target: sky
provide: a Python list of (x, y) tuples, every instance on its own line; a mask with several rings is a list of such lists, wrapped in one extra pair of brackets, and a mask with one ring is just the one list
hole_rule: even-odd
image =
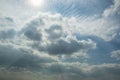
[(120, 80), (120, 22), (120, 0), (0, 0), (0, 80)]

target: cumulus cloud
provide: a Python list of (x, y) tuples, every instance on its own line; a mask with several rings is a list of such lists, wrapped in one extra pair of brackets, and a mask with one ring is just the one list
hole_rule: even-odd
[(47, 45), (47, 49), (48, 53), (53, 54), (71, 54), (75, 52), (79, 52), (79, 50), (86, 49), (87, 50), (91, 48), (92, 46), (93, 48), (95, 44), (93, 43), (95, 42), (87, 41), (82, 41), (70, 40), (70, 42), (68, 42), (64, 40), (60, 40), (55, 43), (53, 43), (48, 46)]
[(26, 32), (25, 30), (24, 35), (28, 38), (32, 40), (40, 41), (41, 39), (41, 34), (34, 28), (26, 28)]
[(56, 39), (61, 37), (62, 33), (62, 27), (59, 25), (53, 25), (48, 29), (46, 29), (46, 31), (48, 34), (50, 39)]
[[(25, 40), (24, 36), (34, 41), (31, 44), (30, 42), (29, 48), (30, 46), (33, 47), (35, 49), (39, 50), (40, 52), (42, 51), (47, 53), (56, 55), (59, 54), (68, 54), (66, 55), (72, 54), (76, 52), (79, 52), (81, 50), (87, 50), (92, 49), (96, 47), (96, 43), (93, 41), (89, 39), (87, 40), (80, 40), (76, 38), (76, 35), (74, 35), (74, 32), (71, 32), (73, 28), (74, 27), (68, 26), (67, 26), (69, 21), (70, 20), (68, 20), (62, 16), (63, 15), (57, 14), (53, 15), (49, 13), (43, 14), (44, 13), (39, 13), (41, 14), (26, 24), (24, 28), (20, 30), (22, 37), (20, 38), (23, 38), (23, 42)], [(65, 21), (67, 20), (68, 22), (66, 23)], [(35, 42), (38, 41), (37, 43)], [(27, 40), (26, 42), (28, 42)], [(67, 27), (69, 28), (66, 28)]]
[(40, 66), (41, 63), (48, 63), (53, 62), (58, 60), (53, 57), (46, 54), (46, 55), (41, 53), (41, 55), (38, 55), (37, 52), (35, 53), (31, 50), (30, 49), (20, 48), (15, 48), (14, 46), (8, 45), (1, 45), (0, 48), (0, 65), (7, 66), (7, 67), (11, 67), (26, 68), (32, 70), (39, 70), (39, 69), (42, 65)]
[[(71, 20), (73, 19), (69, 20), (61, 15), (59, 14), (51, 15), (53, 14), (47, 13), (45, 14), (41, 13), (40, 15), (29, 21), (25, 24), (23, 28), (21, 28), (19, 32), (18, 30), (16, 31), (13, 29), (16, 27), (9, 28), (9, 26), (8, 25), (6, 29), (0, 29), (1, 30), (0, 35), (0, 39), (3, 39), (1, 40), (0, 41), (1, 44), (0, 49), (0, 64), (3, 65), (8, 65), (6, 66), (11, 67), (26, 68), (32, 70), (42, 70), (44, 66), (45, 63), (49, 63), (58, 61), (58, 62), (62, 59), (58, 57), (61, 56), (68, 56), (66, 55), (76, 58), (81, 57), (82, 53), (80, 55), (79, 53), (83, 51), (84, 51), (86, 55), (82, 56), (84, 57), (87, 56), (87, 52), (88, 50), (96, 48), (96, 43), (90, 39), (86, 40), (82, 39), (84, 40), (77, 39), (75, 33), (74, 35), (74, 30), (72, 33), (72, 27), (68, 25), (69, 21), (73, 21)], [(9, 19), (7, 20), (11, 20), (11, 21), (13, 20)], [(67, 20), (67, 24), (66, 26), (66, 22)], [(14, 40), (11, 39), (15, 38), (14, 39)], [(68, 28), (65, 27), (67, 26)], [(5, 40), (6, 39), (8, 40)]]
[(113, 58), (117, 58), (115, 59), (120, 60), (120, 50), (115, 50), (117, 51), (113, 51), (111, 54), (111, 57)]
[(0, 31), (0, 39), (4, 39), (2, 40), (7, 39), (13, 39), (16, 33), (14, 29), (10, 29), (5, 31)]
[(10, 39), (14, 38), (14, 37), (16, 34), (15, 28), (15, 24), (13, 18), (9, 17), (0, 17), (0, 39), (5, 40), (6, 39)]
[(0, 27), (13, 27), (14, 26), (14, 22), (13, 18), (9, 17), (0, 17)]

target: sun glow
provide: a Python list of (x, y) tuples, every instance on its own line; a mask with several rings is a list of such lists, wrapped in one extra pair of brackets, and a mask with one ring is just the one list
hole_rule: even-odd
[(42, 7), (44, 3), (44, 0), (28, 0), (29, 4), (34, 7)]

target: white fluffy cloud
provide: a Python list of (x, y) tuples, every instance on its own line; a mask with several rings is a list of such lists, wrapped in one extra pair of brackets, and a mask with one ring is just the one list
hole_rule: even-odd
[(114, 0), (114, 5), (111, 5), (110, 8), (106, 9), (103, 14), (103, 16), (108, 17), (115, 16), (119, 15), (120, 17), (120, 0)]
[(113, 51), (111, 54), (111, 57), (113, 58), (117, 58), (115, 59), (120, 60), (120, 50), (115, 50), (117, 51)]

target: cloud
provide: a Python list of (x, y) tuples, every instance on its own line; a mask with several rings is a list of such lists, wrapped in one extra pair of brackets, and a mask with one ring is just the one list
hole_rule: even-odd
[(72, 60), (75, 59), (73, 60), (83, 59), (84, 61), (88, 59), (89, 57), (90, 59), (89, 53), (88, 55), (88, 51), (84, 50), (80, 50), (79, 52), (74, 53), (70, 55), (62, 55), (61, 59), (62, 57), (62, 60)]
[(28, 27), (24, 33), (24, 35), (28, 38), (32, 40), (40, 41), (41, 39), (41, 34), (34, 28), (30, 28)]
[(0, 27), (13, 27), (14, 26), (14, 22), (13, 18), (9, 17), (0, 17)]
[(76, 27), (76, 33), (78, 30), (78, 33), (84, 35), (85, 37), (85, 35), (89, 36), (93, 35), (91, 36), (96, 36), (105, 40), (106, 41), (110, 41), (114, 38), (120, 27), (118, 26), (120, 26), (118, 22), (114, 20), (113, 22), (112, 18), (107, 19), (109, 18), (105, 18), (103, 17), (99, 18), (91, 17), (93, 18), (87, 17), (89, 18), (81, 19), (79, 24), (80, 25)]
[(62, 27), (59, 25), (53, 25), (48, 29), (46, 29), (46, 31), (48, 34), (50, 39), (56, 39), (61, 37), (62, 33)]
[(94, 47), (95, 44), (93, 44), (95, 43), (89, 40), (90, 41), (83, 41), (71, 40), (68, 42), (64, 40), (60, 40), (55, 43), (51, 43), (53, 44), (48, 45), (46, 51), (47, 49), (48, 53), (53, 54), (71, 54), (75, 52), (80, 52), (78, 51), (84, 49), (87, 50), (92, 48), (90, 47)]
[(4, 39), (2, 40), (7, 39), (13, 39), (16, 33), (15, 30), (11, 29), (10, 30), (2, 31), (0, 33), (0, 39)]
[(109, 8), (104, 11), (103, 16), (108, 17), (113, 17), (117, 16), (116, 18), (118, 19), (117, 17), (118, 17), (120, 16), (120, 0), (114, 0), (114, 4), (109, 7)]
[(41, 75), (41, 76), (37, 74), (27, 70), (23, 69), (16, 71), (10, 70), (9, 68), (9, 70), (3, 67), (0, 67), (0, 79), (3, 80), (10, 80), (8, 79), (17, 80), (34, 80), (43, 79), (43, 76), (45, 75)]
[[(2, 27), (1, 29), (0, 36), (2, 40), (0, 40), (1, 45), (0, 48), (0, 57), (1, 61), (0, 64), (2, 65), (13, 66), (31, 69), (32, 70), (43, 69), (44, 63), (50, 63), (52, 62), (62, 60), (56, 55), (63, 56), (68, 56), (66, 55), (76, 58), (81, 58), (82, 53), (80, 54), (78, 53), (84, 51), (86, 55), (84, 55), (84, 57), (87, 56), (87, 51), (91, 49), (95, 49), (96, 47), (96, 43), (90, 39), (87, 40), (77, 39), (75, 34), (73, 33), (75, 32), (71, 32), (72, 27), (71, 26), (67, 26), (71, 28), (66, 28), (67, 25), (65, 24), (66, 19), (68, 21), (67, 23), (68, 25), (69, 20), (66, 18), (65, 18), (59, 14), (51, 15), (53, 14), (47, 13), (46, 14), (40, 13), (41, 15), (38, 16), (26, 23), (22, 29), (21, 27), (20, 31), (18, 30), (14, 30), (15, 27), (9, 28), (8, 26), (7, 28), (2, 30)], [(10, 40), (13, 39), (14, 37), (14, 40)], [(42, 65), (40, 64), (43, 63)], [(54, 57), (55, 56), (57, 57)]]
[(25, 26), (21, 31), (21, 33), (25, 35), (28, 39), (36, 41), (40, 41), (41, 40), (41, 36), (42, 36), (40, 31), (37, 30), (37, 27), (41, 26), (43, 23), (41, 19), (35, 19), (37, 20), (33, 20), (28, 23), (27, 22)]
[(0, 17), (0, 41), (2, 38), (2, 40), (15, 38), (13, 37), (16, 35), (15, 26), (14, 19), (10, 17)]
[[(15, 67), (12, 67), (8, 69), (4, 67), (0, 67), (0, 78), (4, 79), (5, 80), (14, 79), (12, 80), (16, 79), (14, 80), (19, 80), (25, 78), (23, 79), (29, 80), (30, 78), (30, 80), (34, 78), (35, 80), (38, 79), (43, 79), (44, 77), (44, 80), (56, 80), (56, 78), (58, 79), (73, 80), (73, 79), (80, 80), (78, 79), (87, 80), (102, 80), (100, 79), (105, 80), (107, 79), (112, 80), (119, 80), (120, 78), (119, 76), (120, 72), (119, 73), (120, 69), (120, 64), (103, 64), (93, 65), (85, 63), (73, 62), (60, 62), (56, 63), (57, 62), (53, 63), (46, 63), (46, 67), (45, 65), (43, 72), (39, 72), (31, 71), (28, 70), (23, 68), (24, 69), (17, 69), (17, 71)], [(61, 76), (63, 77), (58, 77)], [(4, 75), (5, 74), (7, 75)]]
[(24, 48), (25, 49), (21, 48), (15, 48), (14, 46), (8, 45), (1, 45), (0, 48), (0, 65), (7, 66), (8, 68), (11, 67), (26, 68), (32, 70), (39, 70), (39, 69), (42, 65), (40, 66), (41, 63), (48, 63), (53, 62), (58, 60), (53, 57), (46, 54), (46, 55), (41, 53), (41, 55), (38, 55), (37, 52), (35, 54), (32, 50), (28, 49)]
[[(114, 3), (104, 10), (103, 9), (103, 13), (100, 14), (102, 15), (97, 15), (90, 17), (80, 18), (80, 20), (78, 24), (77, 23), (77, 28), (76, 32), (78, 30), (79, 32), (78, 33), (85, 35), (93, 35), (103, 39), (106, 41), (110, 41), (115, 37), (118, 32), (119, 34), (120, 24), (119, 25), (120, 17), (119, 12), (120, 6), (119, 8), (120, 3), (119, 0), (114, 0)], [(88, 29), (89, 27), (89, 31)]]
[(117, 51), (113, 51), (111, 54), (111, 57), (113, 58), (117, 58), (115, 59), (120, 60), (120, 50), (115, 50)]
[[(76, 52), (79, 52), (81, 50), (87, 50), (92, 49), (96, 47), (96, 43), (93, 43), (95, 42), (89, 39), (87, 40), (78, 40), (74, 34), (74, 32), (72, 32), (72, 28), (74, 27), (68, 26), (69, 25), (69, 21), (68, 19), (63, 17), (62, 15), (58, 14), (53, 15), (50, 13), (45, 13), (47, 14), (40, 13), (38, 16), (27, 23), (26, 24), (24, 28), (20, 31), (21, 38), (23, 38), (23, 41), (30, 42), (28, 41), (23, 37), (26, 37), (33, 41), (32, 42), (27, 44), (26, 45), (35, 49), (39, 50), (41, 52), (45, 52), (51, 54), (57, 55), (58, 53), (59, 55), (63, 54), (67, 55), (72, 54)], [(67, 20), (68, 22), (66, 23), (65, 21)], [(65, 28), (68, 27), (70, 28)], [(35, 42), (38, 41), (37, 43)]]
[(104, 72), (104, 68), (106, 71), (106, 69), (113, 68), (113, 69), (116, 68), (120, 69), (116, 66), (120, 66), (119, 64), (102, 64), (94, 65), (86, 63), (74, 62), (56, 62), (54, 63), (55, 62), (52, 63), (48, 64), (50, 63), (46, 63), (46, 67), (45, 68), (50, 70), (47, 71), (51, 70), (50, 71), (54, 73), (54, 72), (58, 73), (62, 73), (66, 74), (67, 73), (72, 74), (72, 73), (77, 75), (82, 74), (84, 74), (84, 76), (87, 75), (85, 76), (93, 74), (100, 70), (103, 70)]

